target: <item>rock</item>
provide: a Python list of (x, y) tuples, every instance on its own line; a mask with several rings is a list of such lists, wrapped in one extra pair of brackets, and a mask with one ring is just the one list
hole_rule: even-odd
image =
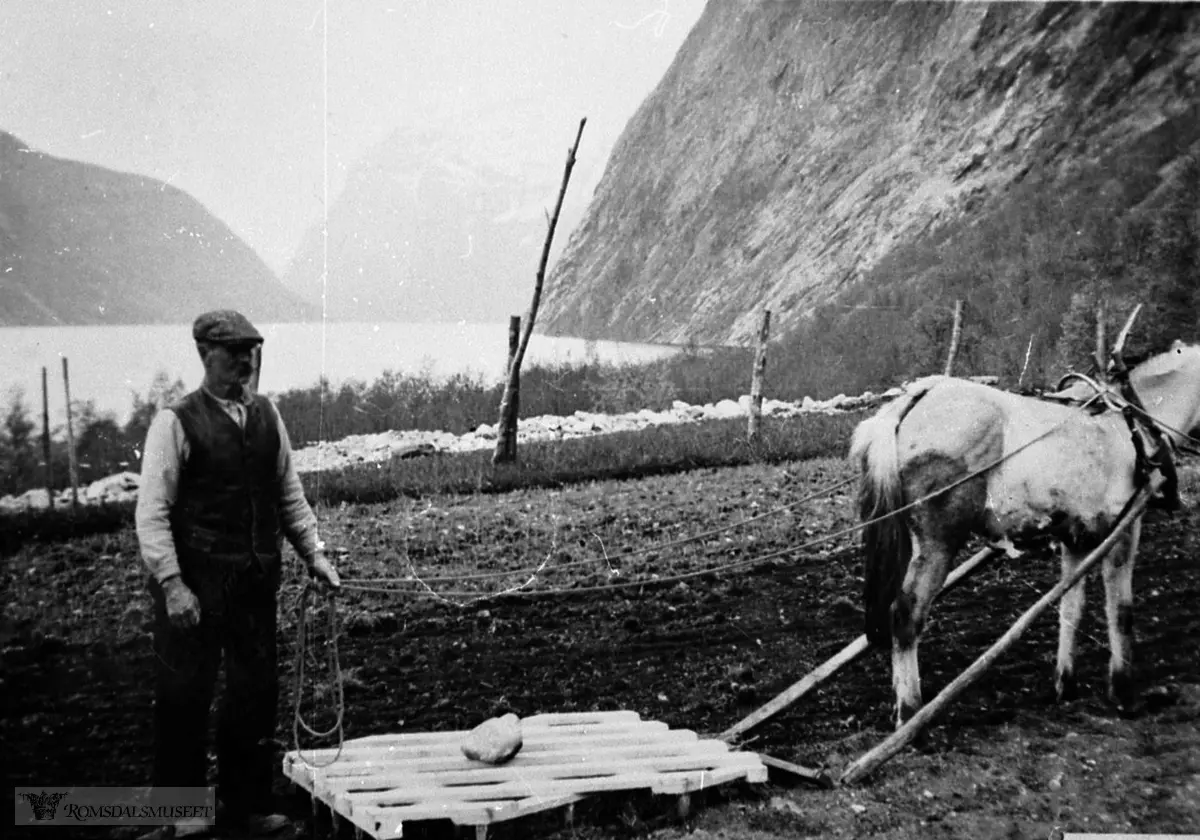
[(431, 443), (424, 442), (410, 445), (400, 444), (393, 444), (388, 450), (386, 454), (393, 458), (402, 459), (412, 458), (436, 453), (438, 448)]
[(462, 752), (467, 758), (495, 765), (507, 762), (519, 752), (523, 744), (520, 721), (516, 714), (510, 713), (501, 717), (489, 719), (472, 730), (464, 739), (461, 746)]
[(720, 401), (713, 407), (712, 416), (720, 418), (729, 418), (743, 416), (745, 412), (741, 405), (731, 400), (726, 399)]
[(135, 473), (126, 471), (99, 479), (91, 483), (81, 495), (81, 500), (85, 499), (89, 502), (96, 502), (106, 499), (113, 500), (137, 491), (140, 483), (140, 476)]
[(805, 812), (801, 806), (794, 800), (788, 797), (780, 796), (773, 796), (769, 802), (769, 807), (773, 810), (788, 813), (800, 817), (806, 816)]

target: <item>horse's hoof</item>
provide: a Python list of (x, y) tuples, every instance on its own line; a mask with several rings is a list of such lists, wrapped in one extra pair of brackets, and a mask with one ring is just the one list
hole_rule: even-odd
[(920, 709), (919, 705), (900, 704), (897, 708), (895, 719), (896, 723), (895, 728), (898, 730), (904, 726)]
[(1117, 708), (1120, 713), (1124, 716), (1135, 714), (1139, 705), (1137, 694), (1133, 681), (1127, 672), (1113, 672), (1110, 676), (1108, 698)]
[(1057, 676), (1055, 698), (1057, 703), (1062, 704), (1068, 703), (1078, 699), (1078, 685), (1076, 677), (1073, 672), (1065, 672)]

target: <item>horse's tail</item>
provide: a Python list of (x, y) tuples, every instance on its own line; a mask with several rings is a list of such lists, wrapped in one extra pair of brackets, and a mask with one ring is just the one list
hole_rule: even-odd
[(900, 474), (897, 434), (900, 423), (911, 409), (942, 377), (929, 377), (915, 383), (906, 393), (857, 426), (852, 439), (849, 456), (860, 463), (862, 471), (859, 490), (859, 517), (865, 524), (862, 533), (865, 581), (864, 590), (865, 631), (870, 643), (879, 646), (891, 646), (891, 606), (898, 593), (911, 556), (912, 548), (908, 533), (908, 516), (894, 513), (905, 504)]

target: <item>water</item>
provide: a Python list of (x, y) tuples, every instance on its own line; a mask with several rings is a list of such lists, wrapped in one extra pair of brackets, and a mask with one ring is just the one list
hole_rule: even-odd
[[(13, 387), (22, 389), (32, 417), (41, 417), (41, 368), (47, 369), (51, 423), (56, 426), (66, 420), (62, 359), (67, 358), (72, 402), (92, 400), (100, 413), (112, 412), (122, 424), (132, 411), (133, 393), (145, 395), (158, 371), (182, 380), (189, 390), (199, 385), (203, 372), (188, 325), (162, 326), (0, 327), (0, 393), (4, 398), (4, 412)], [(268, 394), (315, 385), (323, 374), (335, 387), (347, 380), (373, 381), (387, 370), (405, 374), (425, 373), (436, 379), (460, 372), (498, 382), (504, 376), (508, 347), (508, 324), (296, 323), (256, 325), (265, 338), (260, 390)], [(534, 334), (530, 339), (523, 366), (539, 363), (579, 364), (591, 359), (619, 364), (635, 363), (673, 355), (678, 349), (668, 346), (550, 337)]]

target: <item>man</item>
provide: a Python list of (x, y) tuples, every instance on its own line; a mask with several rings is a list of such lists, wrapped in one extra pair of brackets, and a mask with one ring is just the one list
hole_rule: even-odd
[[(137, 533), (155, 607), (154, 642), (158, 670), (155, 707), (154, 787), (206, 785), (208, 721), (217, 673), (224, 652), (226, 688), (218, 720), (217, 747), (218, 793), (223, 806), (222, 822), (253, 836), (276, 833), (289, 826), (286, 817), (271, 812), (277, 701), (276, 606), (282, 571), (282, 539), (286, 537), (321, 586), (340, 587), (339, 576), (323, 552), (316, 521), (294, 467), (288, 434), (273, 404), (250, 390), (254, 350), (265, 340), (241, 313), (224, 309), (199, 315), (192, 331), (205, 370), (202, 386), (156, 415), (147, 433), (136, 513)], [(179, 823), (159, 833), (166, 837), (199, 836), (209, 830), (203, 825)]]

